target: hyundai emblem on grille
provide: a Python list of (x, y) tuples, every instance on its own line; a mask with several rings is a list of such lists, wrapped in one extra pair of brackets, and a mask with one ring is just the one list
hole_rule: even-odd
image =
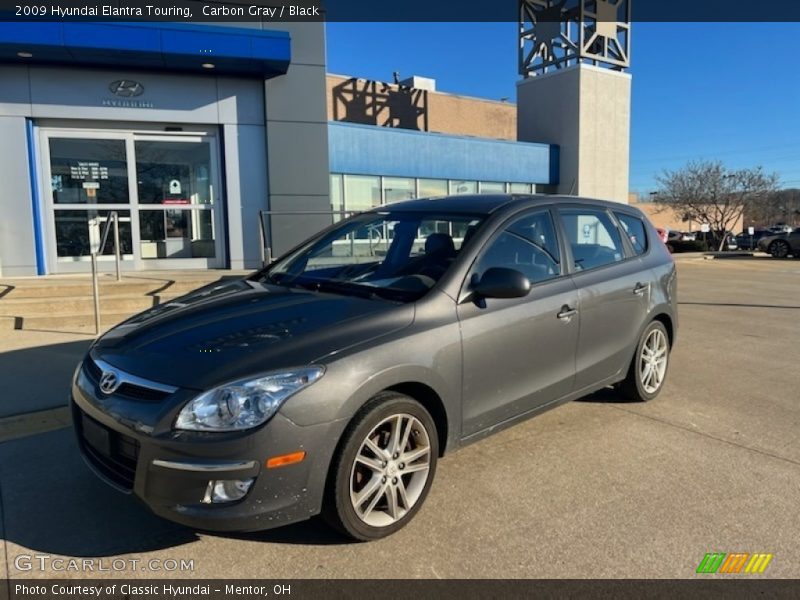
[(106, 394), (110, 394), (114, 392), (117, 388), (119, 384), (119, 380), (117, 374), (112, 371), (106, 371), (102, 374), (99, 385), (102, 392)]

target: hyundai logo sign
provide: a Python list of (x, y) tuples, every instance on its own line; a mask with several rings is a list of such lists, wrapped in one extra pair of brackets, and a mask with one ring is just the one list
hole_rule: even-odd
[(112, 394), (119, 386), (120, 382), (116, 373), (112, 371), (104, 371), (100, 379), (99, 386), (101, 391), (106, 394)]
[(142, 95), (144, 91), (144, 86), (140, 83), (136, 81), (123, 79), (114, 81), (109, 84), (109, 90), (115, 95), (121, 97), (134, 97)]

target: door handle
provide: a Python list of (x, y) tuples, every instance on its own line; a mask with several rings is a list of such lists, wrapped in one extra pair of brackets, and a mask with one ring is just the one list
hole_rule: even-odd
[(564, 305), (561, 309), (561, 311), (557, 314), (557, 318), (563, 321), (569, 321), (573, 317), (578, 314), (578, 310), (571, 308), (567, 305)]
[(650, 284), (647, 284), (637, 283), (633, 291), (634, 294), (639, 296), (643, 296), (646, 291), (649, 290)]

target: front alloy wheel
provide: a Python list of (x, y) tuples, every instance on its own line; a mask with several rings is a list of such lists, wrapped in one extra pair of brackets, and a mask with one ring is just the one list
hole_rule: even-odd
[(790, 251), (790, 246), (786, 241), (782, 240), (777, 240), (771, 243), (769, 248), (769, 252), (772, 257), (781, 259), (785, 258), (789, 255)]
[(408, 397), (397, 393), (383, 393), (376, 397), (359, 412), (345, 435), (332, 472), (326, 516), (331, 524), (354, 539), (365, 541), (382, 538), (403, 527), (419, 509), (427, 494), (434, 475), (438, 453), (438, 439), (435, 426), (429, 414), (419, 403)]

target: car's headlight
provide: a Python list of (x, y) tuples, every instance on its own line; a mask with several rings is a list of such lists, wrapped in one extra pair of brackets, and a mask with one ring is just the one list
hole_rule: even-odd
[(175, 429), (201, 431), (235, 431), (249, 429), (261, 425), (274, 415), (288, 397), (319, 379), (324, 373), (324, 368), (320, 366), (311, 366), (229, 383), (207, 391), (191, 401), (182, 409), (175, 422)]

